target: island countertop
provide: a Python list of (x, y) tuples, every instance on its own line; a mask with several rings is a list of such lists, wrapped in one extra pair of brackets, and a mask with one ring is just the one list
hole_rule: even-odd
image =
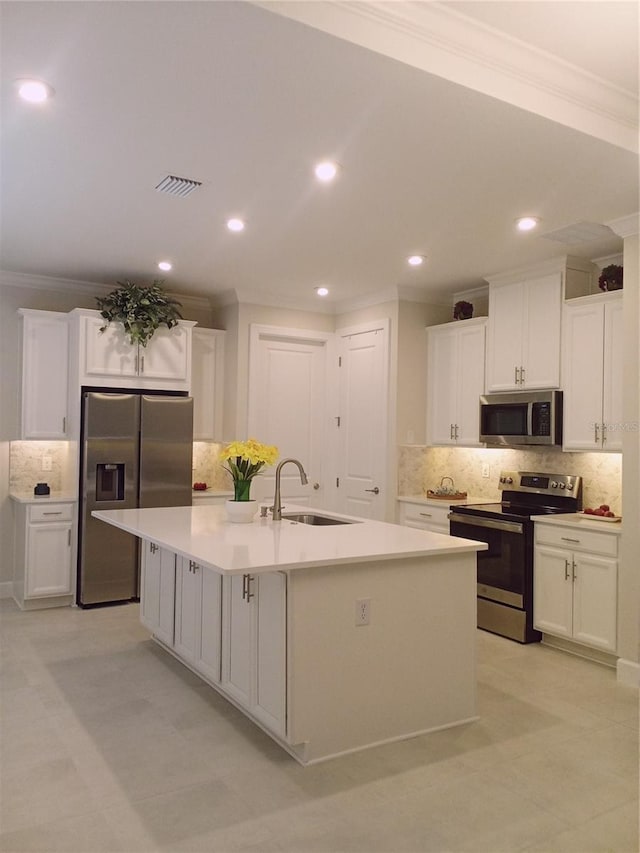
[(485, 543), (410, 528), (399, 525), (346, 516), (332, 512), (316, 511), (307, 506), (287, 506), (286, 511), (293, 513), (315, 512), (321, 515), (350, 520), (354, 523), (329, 526), (316, 526), (284, 520), (275, 523), (271, 518), (257, 518), (249, 524), (229, 523), (224, 506), (193, 506), (95, 511), (91, 514), (96, 518), (224, 574), (254, 573), (366, 562), (374, 560), (398, 560), (411, 557), (425, 557), (476, 552), (488, 548)]

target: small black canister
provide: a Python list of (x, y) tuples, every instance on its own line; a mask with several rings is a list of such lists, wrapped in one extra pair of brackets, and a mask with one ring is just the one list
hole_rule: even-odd
[(50, 495), (50, 486), (46, 483), (38, 483), (34, 488), (34, 496), (46, 496)]

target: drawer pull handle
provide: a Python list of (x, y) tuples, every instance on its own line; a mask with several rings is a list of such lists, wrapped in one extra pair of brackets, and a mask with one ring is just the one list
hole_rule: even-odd
[(565, 580), (568, 580), (569, 578), (569, 561), (565, 559)]
[(61, 515), (62, 513), (62, 511), (45, 511), (47, 512), (43, 512), (43, 515), (51, 516), (52, 515)]
[(567, 542), (579, 544), (581, 540), (579, 539), (572, 538), (568, 537), (561, 537), (561, 540)]
[(430, 513), (420, 512), (419, 515), (424, 517), (431, 518), (432, 516), (432, 514)]

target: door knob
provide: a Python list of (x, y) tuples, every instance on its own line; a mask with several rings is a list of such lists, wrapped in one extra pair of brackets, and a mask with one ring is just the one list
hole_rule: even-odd
[(313, 488), (314, 490), (318, 490), (320, 488), (320, 484), (317, 482), (316, 481), (313, 485)]
[(378, 487), (376, 485), (374, 488), (370, 489), (365, 489), (366, 492), (371, 492), (377, 495), (380, 491)]

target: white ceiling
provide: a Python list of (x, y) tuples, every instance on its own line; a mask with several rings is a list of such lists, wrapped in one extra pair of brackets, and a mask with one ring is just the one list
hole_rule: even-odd
[[(621, 241), (613, 234), (605, 239), (565, 246), (533, 234), (515, 234), (513, 220), (524, 213), (540, 216), (544, 233), (583, 221), (606, 224), (638, 211), (638, 163), (636, 153), (597, 136), (518, 107), (362, 46), (367, 39), (346, 30), (342, 39), (279, 14), (282, 4), (230, 2), (6, 2), (2, 2), (2, 269), (110, 285), (125, 277), (141, 283), (163, 277), (171, 291), (216, 296), (231, 290), (291, 306), (318, 306), (313, 288), (323, 283), (332, 289), (328, 304), (334, 308), (400, 287), (415, 288), (433, 300), (482, 284), (483, 276), (568, 253), (594, 259), (621, 251)], [(607, 96), (637, 99), (637, 4), (633, 2), (455, 2), (443, 4), (371, 3), (386, 14), (441, 8), (452, 18), (479, 26), (478, 37), (501, 30), (510, 51), (522, 41), (559, 58), (545, 63), (557, 71), (581, 75)], [(56, 98), (38, 109), (15, 98), (15, 78), (39, 76), (56, 88)], [(159, 194), (154, 188), (167, 173), (203, 181), (203, 186), (185, 199)], [(314, 161), (335, 157), (343, 169), (332, 186), (317, 185), (311, 172)], [(223, 223), (232, 214), (247, 219), (244, 234), (227, 233)], [(328, 15), (358, 4), (302, 3)], [(410, 253), (426, 254), (427, 262), (419, 269), (408, 269), (404, 259)], [(172, 273), (162, 275), (154, 265), (166, 257), (175, 264)]]

